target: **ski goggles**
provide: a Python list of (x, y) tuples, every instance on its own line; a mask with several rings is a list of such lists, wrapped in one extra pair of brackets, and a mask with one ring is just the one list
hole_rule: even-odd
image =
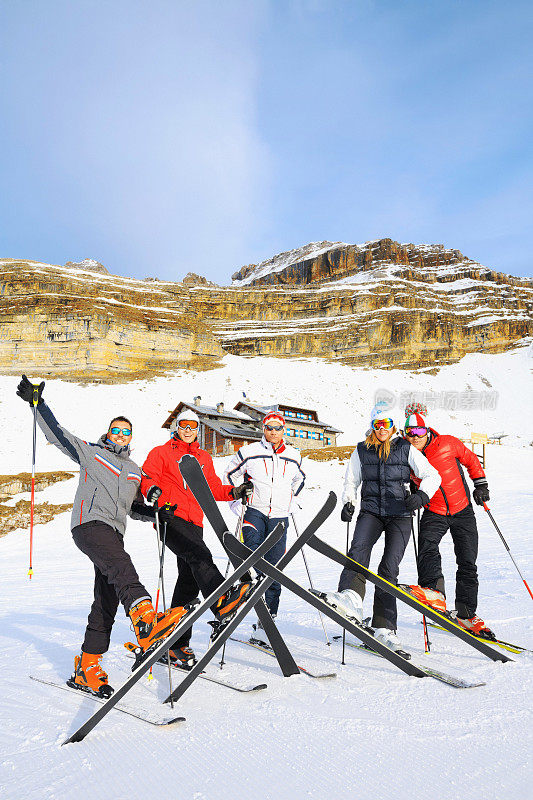
[(279, 432), (284, 430), (284, 426), (280, 425), (274, 425), (266, 424), (265, 426), (264, 424), (264, 429), (270, 431), (274, 431)]
[(114, 427), (109, 430), (110, 434), (117, 435), (122, 434), (125, 436), (131, 436), (133, 431), (129, 428), (124, 428)]
[(386, 430), (391, 430), (394, 425), (394, 421), (390, 418), (385, 418), (383, 419), (375, 419), (372, 423), (372, 428), (376, 431), (382, 428)]
[(198, 422), (194, 420), (180, 420), (178, 423), (178, 427), (183, 430), (196, 430), (198, 427)]
[(413, 427), (409, 426), (405, 428), (405, 432), (406, 436), (411, 437), (415, 436), (416, 437), (422, 437), (427, 435), (427, 427)]

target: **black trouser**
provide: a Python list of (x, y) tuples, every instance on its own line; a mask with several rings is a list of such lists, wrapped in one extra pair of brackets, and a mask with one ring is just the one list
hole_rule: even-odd
[(92, 560), (95, 570), (94, 599), (89, 616), (82, 649), (85, 653), (96, 654), (105, 653), (109, 647), (111, 632), (119, 602), (123, 604), (126, 614), (135, 603), (144, 598), (150, 599), (150, 595), (140, 581), (129, 554), (124, 549), (123, 535), (107, 524), (99, 521), (91, 521), (75, 527), (72, 531), (73, 538), (77, 547)]
[[(166, 544), (172, 552), (176, 555), (178, 568), (178, 575), (171, 602), (173, 607), (183, 606), (198, 597), (199, 592), (206, 598), (225, 580), (213, 561), (212, 554), (203, 540), (203, 528), (175, 516), (172, 520), (166, 523)], [(188, 646), (192, 633), (192, 627), (175, 643), (175, 647)]]
[[(357, 519), (353, 537), (348, 554), (353, 559), (365, 567), (369, 566), (372, 548), (384, 531), (385, 535), (385, 546), (383, 556), (378, 568), (378, 574), (396, 585), (399, 572), (399, 567), (411, 534), (411, 517), (381, 517), (361, 510)], [(396, 598), (383, 591), (380, 587), (375, 586), (372, 625), (376, 628), (385, 628), (396, 630), (397, 624)], [(338, 590), (353, 589), (364, 599), (366, 589), (366, 579), (352, 569), (344, 568), (340, 576)]]
[(478, 548), (478, 535), (476, 521), (472, 506), (470, 503), (466, 508), (453, 515), (439, 515), (426, 509), (421, 517), (418, 548), (418, 581), (420, 586), (439, 590), (445, 595), (445, 586), (439, 549), (440, 540), (450, 530), (453, 542), (457, 566), (455, 603), (458, 616), (469, 619), (476, 613), (478, 594), (478, 579), (476, 563)]

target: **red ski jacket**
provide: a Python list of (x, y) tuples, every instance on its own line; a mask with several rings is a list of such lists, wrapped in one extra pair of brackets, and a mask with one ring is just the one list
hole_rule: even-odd
[[(461, 465), (466, 467), (471, 479), (484, 478), (485, 474), (476, 455), (462, 443), (460, 439), (450, 435), (440, 435), (430, 427), (431, 439), (422, 451), (430, 463), (439, 473), (441, 477), (441, 485), (431, 499), (426, 508), (434, 513), (442, 515), (452, 515), (467, 507), (470, 502), (470, 492)], [(411, 478), (416, 485), (420, 485), (420, 480), (411, 473)]]
[(233, 499), (230, 485), (223, 485), (215, 471), (212, 459), (208, 452), (201, 450), (197, 441), (187, 444), (179, 439), (172, 439), (166, 444), (156, 447), (150, 451), (142, 467), (141, 491), (145, 497), (152, 486), (159, 486), (162, 490), (162, 494), (158, 501), (160, 507), (165, 504), (178, 505), (175, 514), (179, 517), (201, 527), (203, 522), (203, 512), (188, 486), (184, 483), (178, 466), (178, 462), (184, 454), (191, 454), (197, 459), (201, 466), (207, 481), (216, 500), (223, 501), (228, 501)]

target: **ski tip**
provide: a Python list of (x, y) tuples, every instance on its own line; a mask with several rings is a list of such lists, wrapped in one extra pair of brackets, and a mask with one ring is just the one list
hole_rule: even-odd
[(263, 690), (268, 688), (267, 685), (267, 684), (262, 683), (264, 684), (259, 684), (253, 687), (252, 686), (252, 691), (256, 691)]

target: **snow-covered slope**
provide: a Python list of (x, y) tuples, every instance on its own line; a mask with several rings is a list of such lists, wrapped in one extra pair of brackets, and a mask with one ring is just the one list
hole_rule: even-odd
[[(159, 730), (114, 712), (82, 743), (60, 748), (60, 742), (94, 710), (91, 702), (30, 681), (29, 674), (68, 676), (81, 641), (92, 594), (93, 570), (70, 538), (68, 513), (35, 530), (34, 579), (27, 580), (28, 532), (15, 531), (0, 540), (1, 595), (0, 672), (2, 723), (0, 727), (0, 798), (62, 800), (88, 795), (133, 800), (173, 797), (182, 800), (222, 800), (235, 795), (268, 800), (312, 799), (438, 797), (442, 800), (485, 800), (502, 796), (526, 800), (530, 787), (532, 656), (524, 653), (509, 664), (495, 664), (445, 633), (433, 631), (430, 661), (453, 673), (485, 680), (485, 687), (458, 691), (430, 679), (409, 678), (375, 657), (348, 649), (345, 667), (340, 665), (340, 646), (326, 646), (317, 612), (284, 591), (278, 624), (301, 664), (338, 673), (335, 680), (314, 681), (302, 675), (284, 680), (272, 659), (232, 642), (226, 650), (226, 675), (246, 682), (267, 682), (268, 690), (248, 697), (199, 681), (186, 693), (177, 710), (188, 719), (182, 726)], [(376, 390), (433, 395), (429, 417), (435, 428), (462, 435), (472, 430), (508, 433), (501, 446), (489, 446), (487, 472), (492, 494), (491, 508), (526, 576), (533, 575), (531, 535), (533, 450), (530, 446), (531, 362), (526, 349), (495, 356), (470, 356), (430, 377), (398, 371), (365, 371), (313, 361), (225, 358), (223, 369), (203, 374), (181, 372), (172, 377), (120, 386), (79, 386), (49, 380), (44, 393), (62, 424), (93, 440), (116, 413), (134, 417), (135, 457), (141, 464), (149, 448), (167, 439), (160, 425), (178, 401), (200, 394), (205, 402), (224, 400), (227, 408), (245, 394), (260, 401), (289, 400), (314, 409), (345, 432), (341, 443), (354, 443), (363, 436)], [(486, 514), (476, 510), (480, 531), (480, 613), (502, 638), (533, 647), (533, 616), (530, 600)], [(31, 451), (31, 413), (14, 394), (16, 379), (1, 378), (3, 433), (0, 473), (28, 470)], [(308, 479), (298, 523), (303, 528), (332, 488), (340, 492), (345, 463), (306, 461)], [(125, 540), (143, 581), (154, 591), (157, 580), (157, 547), (151, 526), (131, 521)], [(117, 685), (129, 668), (122, 645), (132, 634), (120, 610), (105, 665)], [(399, 634), (406, 645), (419, 654), (424, 650), (419, 616), (406, 607), (399, 608)], [(306, 556), (317, 588), (336, 588), (338, 567), (309, 550)], [(151, 684), (144, 682), (135, 696), (141, 704), (156, 707), (168, 690), (163, 670)], [(38, 470), (68, 468), (72, 465), (38, 434)], [(337, 509), (320, 533), (334, 545), (344, 549), (346, 532)], [(38, 499), (56, 503), (72, 500), (76, 479), (41, 492)], [(448, 536), (442, 546), (444, 567), (453, 601), (454, 555)], [(408, 548), (399, 579), (410, 582), (416, 579), (413, 551)], [(193, 645), (203, 650), (210, 630), (202, 620), (195, 628)], [(206, 528), (206, 538), (223, 572), (227, 563), (212, 532)], [(289, 575), (308, 585), (301, 557), (288, 568)], [(173, 557), (166, 560), (166, 581), (170, 591), (176, 574)], [(444, 409), (454, 396), (454, 391), (469, 408)], [(382, 547), (376, 546), (371, 566), (377, 568)], [(220, 504), (230, 526), (236, 518)], [(239, 633), (248, 634), (252, 620), (247, 619)], [(216, 468), (221, 475), (226, 461), (218, 458)], [(477, 409), (477, 404), (497, 403), (494, 408)], [(339, 631), (327, 622), (329, 637)], [(371, 610), (371, 589), (364, 608)]]

